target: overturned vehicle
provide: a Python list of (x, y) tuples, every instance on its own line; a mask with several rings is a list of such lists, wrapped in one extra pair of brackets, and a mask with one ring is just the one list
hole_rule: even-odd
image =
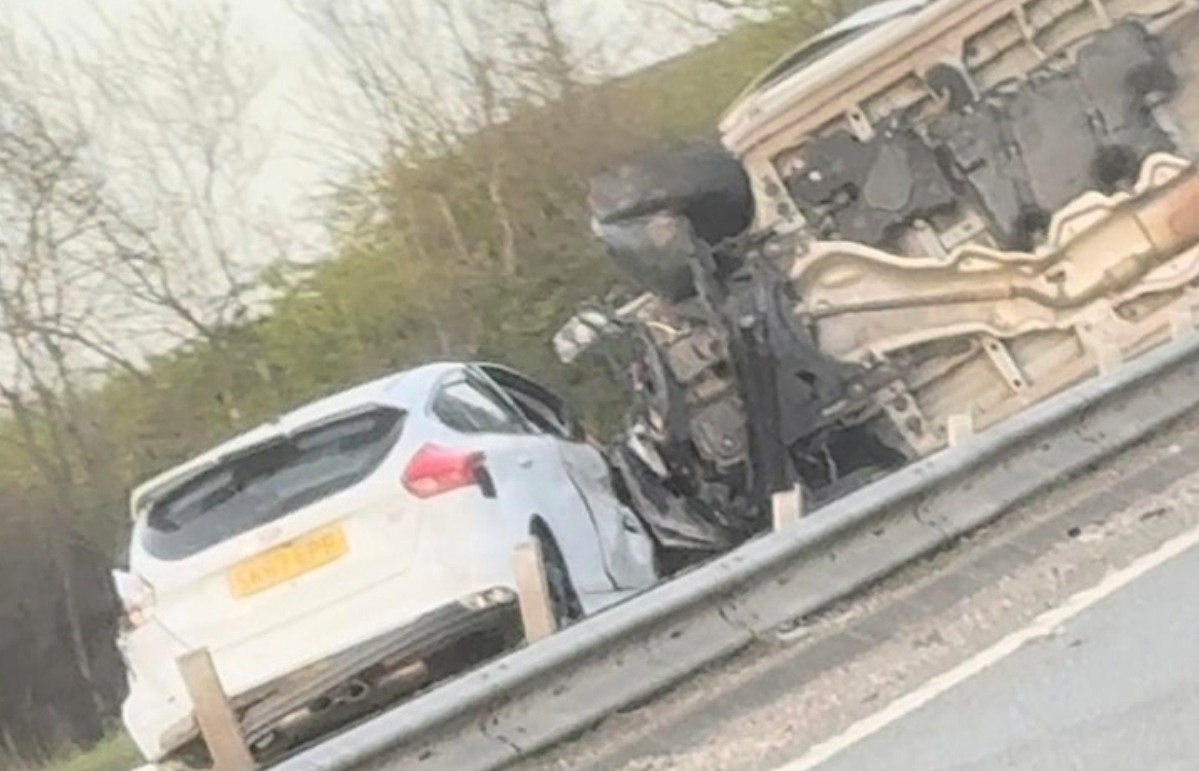
[(593, 229), (641, 295), (626, 303), (582, 310), (554, 338), (559, 356), (568, 362), (606, 338), (636, 342), (630, 373), (637, 399), (625, 434), (612, 453), (626, 490), (665, 549), (694, 554), (724, 550), (765, 527), (770, 493), (800, 484), (811, 501), (826, 500), (946, 446), (960, 428), (981, 430), (1063, 389), (1157, 346), (1194, 325), (1199, 263), (1199, 0), (895, 0), (869, 7), (807, 43), (756, 80), (720, 123), (721, 144), (643, 157), (592, 180)]

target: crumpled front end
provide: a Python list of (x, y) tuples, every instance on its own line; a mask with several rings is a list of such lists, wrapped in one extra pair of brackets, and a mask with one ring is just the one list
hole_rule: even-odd
[[(672, 270), (670, 287), (654, 281), (650, 271), (625, 272), (651, 295), (626, 316), (642, 353), (631, 380), (637, 398), (630, 433), (656, 451), (662, 489), (739, 516), (738, 524), (766, 527), (770, 492), (800, 485), (814, 505), (883, 475), (1195, 328), (1199, 287), (1199, 4), (1191, 0), (940, 0), (879, 17), (823, 56), (760, 82), (728, 112), (721, 125), (726, 164), (709, 157), (701, 168), (725, 171), (653, 179), (638, 197), (623, 189), (623, 209), (597, 206), (617, 181), (647, 178), (627, 170), (597, 179), (592, 201), (600, 236), (638, 232), (646, 248), (627, 238), (608, 238), (622, 262)], [(743, 230), (705, 231), (690, 202), (718, 200), (752, 225)], [(672, 520), (703, 521), (693, 509), (673, 504)]]

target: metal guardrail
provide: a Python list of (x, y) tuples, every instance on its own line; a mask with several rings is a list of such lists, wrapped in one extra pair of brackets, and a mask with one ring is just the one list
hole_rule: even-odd
[(1110, 375), (1088, 381), (950, 449), (908, 467), (823, 508), (789, 528), (762, 537), (714, 561), (612, 609), (448, 683), (278, 765), (280, 771), (340, 771), (344, 769), (444, 769), (448, 771), (488, 771), (549, 746), (743, 648), (780, 626), (815, 613), (989, 522), (1063, 478), (1111, 456), (1199, 406), (1199, 337), (1190, 334), (1128, 363)]

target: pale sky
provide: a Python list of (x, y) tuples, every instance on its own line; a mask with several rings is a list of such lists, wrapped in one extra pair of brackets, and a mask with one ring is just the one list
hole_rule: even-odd
[[(321, 75), (320, 39), (289, 9), (288, 0), (233, 0), (232, 7), (263, 53), (268, 66), (274, 69), (274, 75), (258, 110), (278, 136), (277, 158), (264, 177), (264, 187), (260, 192), (286, 211), (297, 191), (327, 174), (329, 170), (313, 159), (307, 137), (329, 129), (308, 121), (303, 105), (311, 99), (310, 83)], [(647, 30), (644, 17), (633, 10), (639, 0), (574, 0), (579, 12), (562, 18), (566, 30), (590, 47), (598, 39), (604, 39), (612, 74), (622, 74), (686, 51), (694, 39), (677, 32), (664, 36), (660, 30)], [(145, 0), (2, 0), (5, 10), (13, 15), (20, 30), (32, 21), (57, 34), (81, 27), (89, 28), (88, 17), (98, 8), (115, 23)], [(163, 8), (185, 8), (205, 4), (211, 0), (150, 0)], [(486, 3), (491, 0), (457, 0), (463, 3)], [(357, 125), (348, 115), (347, 126)]]
[[(270, 248), (254, 242), (257, 232), (268, 232), (287, 243), (287, 253), (305, 260), (330, 254), (323, 230), (312, 207), (311, 192), (343, 168), (329, 164), (319, 138), (334, 130), (341, 137), (361, 134), (363, 145), (374, 139), (352, 101), (332, 99), (327, 108), (320, 97), (337, 89), (335, 60), (326, 43), (289, 9), (288, 0), (232, 0), (230, 4), (249, 51), (234, 52), (249, 57), (246, 69), (262, 75), (262, 84), (246, 127), (265, 150), (266, 159), (247, 191), (239, 191), (232, 200), (229, 217), (252, 221), (244, 246), (246, 253), (270, 253)], [(219, 0), (0, 0), (0, 25), (9, 24), (15, 30), (23, 58), (36, 57), (40, 68), (53, 78), (68, 70), (47, 40), (63, 41), (69, 50), (75, 33), (96, 46), (123, 32), (122, 22), (138, 7), (187, 14)], [(658, 28), (645, 17), (645, 0), (562, 0), (567, 10), (559, 20), (566, 34), (589, 52), (599, 47), (603, 72), (609, 75), (623, 74), (687, 50), (698, 38), (697, 33), (686, 34), (664, 24)], [(136, 192), (147, 188), (137, 174), (144, 173), (135, 153), (123, 156), (126, 166), (104, 166), (109, 184)], [(120, 336), (143, 354), (164, 348), (166, 338), (143, 320), (135, 322)], [(117, 120), (105, 135), (105, 121), (96, 122), (103, 142), (124, 143), (136, 151), (140, 138)], [(124, 72), (125, 82), (141, 82), (136, 72)], [(459, 3), (489, 5), (492, 0), (452, 0)], [(143, 201), (151, 207), (163, 204), (151, 196)], [(188, 109), (177, 100), (166, 109)], [(0, 378), (7, 357), (0, 350)], [(104, 102), (96, 102), (98, 113), (104, 113)]]

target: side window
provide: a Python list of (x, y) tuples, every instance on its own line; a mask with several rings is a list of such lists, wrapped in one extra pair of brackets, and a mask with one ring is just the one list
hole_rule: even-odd
[(531, 423), (545, 433), (565, 439), (569, 439), (571, 433), (569, 424), (560, 411), (560, 403), (550, 401), (545, 399), (543, 393), (524, 390), (509, 385), (505, 390)]
[(560, 399), (539, 385), (510, 371), (483, 366), (483, 370), (521, 411), (528, 422), (544, 433), (564, 439), (571, 440), (573, 435), (571, 422)]
[(544, 402), (526, 393), (509, 389), (509, 394), (524, 414), (527, 419), (542, 432), (564, 439), (570, 439), (570, 427), (555, 410)]
[(459, 380), (444, 385), (432, 404), (433, 413), (447, 426), (455, 430), (467, 433), (496, 433), (523, 434), (527, 432), (522, 418), (501, 401), (494, 398), (469, 380)]

